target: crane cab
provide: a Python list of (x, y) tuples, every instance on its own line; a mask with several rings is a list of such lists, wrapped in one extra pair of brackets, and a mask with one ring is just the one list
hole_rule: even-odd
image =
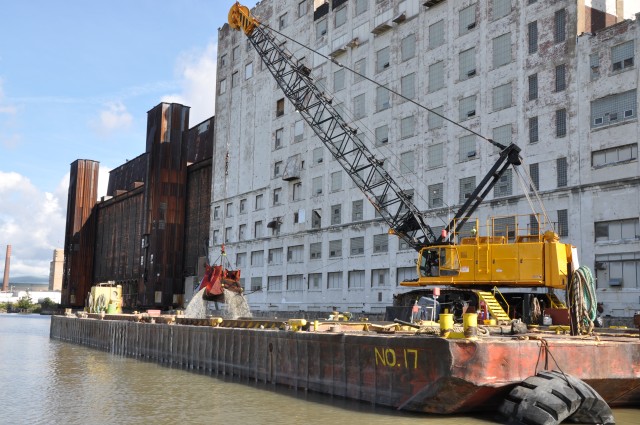
[(496, 228), (493, 217), (487, 227), (490, 233), (480, 237), (475, 230), (479, 228), (477, 219), (472, 231), (466, 235), (452, 234), (446, 244), (427, 246), (420, 250), (417, 262), (418, 279), (414, 281), (402, 282), (401, 286), (419, 286), (448, 285), (469, 288), (477, 288), (493, 286), (520, 287), (545, 287), (565, 290), (568, 281), (575, 255), (571, 245), (559, 242), (558, 237), (553, 231), (518, 234), (519, 229), (503, 232), (491, 231)]

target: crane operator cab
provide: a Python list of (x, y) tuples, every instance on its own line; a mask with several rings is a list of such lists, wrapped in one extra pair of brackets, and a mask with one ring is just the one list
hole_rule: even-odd
[(420, 253), (419, 264), (419, 273), (420, 277), (458, 276), (460, 269), (460, 265), (457, 247), (452, 245), (444, 245), (446, 246), (424, 248)]

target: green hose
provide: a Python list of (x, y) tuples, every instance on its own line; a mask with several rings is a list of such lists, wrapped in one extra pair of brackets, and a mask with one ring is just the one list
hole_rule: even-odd
[(595, 286), (595, 282), (591, 270), (585, 266), (580, 266), (574, 273), (568, 287), (568, 298), (573, 305), (572, 313), (574, 322), (578, 327), (577, 332), (583, 334), (589, 334), (592, 332), (597, 313), (597, 302)]

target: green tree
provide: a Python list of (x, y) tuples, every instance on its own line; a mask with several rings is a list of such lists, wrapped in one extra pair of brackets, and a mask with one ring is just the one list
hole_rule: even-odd
[(33, 302), (29, 293), (28, 291), (23, 297), (19, 298), (15, 305), (16, 308), (21, 309), (29, 309), (33, 306)]

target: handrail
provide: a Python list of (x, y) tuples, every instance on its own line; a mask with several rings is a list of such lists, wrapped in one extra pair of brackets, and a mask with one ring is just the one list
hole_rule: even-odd
[(510, 310), (510, 306), (509, 304), (500, 291), (497, 286), (494, 286), (492, 290), (493, 294), (494, 292), (494, 298), (497, 291), (498, 295), (499, 294), (502, 299), (502, 300), (507, 307), (506, 310), (507, 316), (511, 317), (510, 316), (510, 313), (509, 308)]

